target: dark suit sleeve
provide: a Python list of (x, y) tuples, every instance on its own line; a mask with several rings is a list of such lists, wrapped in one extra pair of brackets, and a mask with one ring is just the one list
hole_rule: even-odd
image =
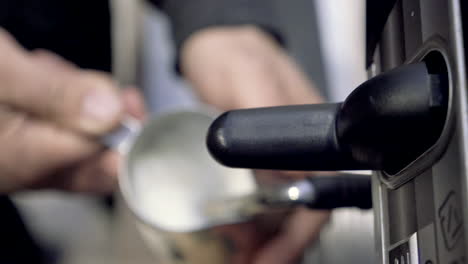
[(217, 25), (229, 26), (230, 25), (247, 25), (251, 24), (256, 25), (268, 32), (281, 43), (284, 41), (275, 23), (277, 20), (274, 8), (271, 0), (150, 0), (155, 4), (169, 16), (173, 26), (174, 40), (178, 49), (183, 43), (192, 33), (205, 28)]

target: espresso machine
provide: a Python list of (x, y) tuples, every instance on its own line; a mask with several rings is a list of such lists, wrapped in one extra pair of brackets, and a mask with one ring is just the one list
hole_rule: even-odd
[[(207, 139), (207, 145), (213, 157), (226, 166), (242, 168), (313, 171), (349, 171), (372, 170), (372, 201), (375, 218), (376, 247), (379, 263), (397, 264), (418, 263), (465, 263), (468, 250), (466, 239), (468, 232), (468, 111), (466, 54), (467, 38), (463, 32), (468, 26), (468, 2), (464, 0), (382, 0), (367, 2), (367, 69), (370, 79), (358, 87), (342, 103), (277, 107), (229, 111), (219, 117), (211, 126)], [(337, 197), (346, 192), (346, 188), (337, 188)]]
[[(438, 138), (420, 155), (406, 164), (405, 168), (393, 173), (386, 171), (376, 171), (373, 183), (373, 196), (376, 230), (376, 244), (381, 263), (465, 263), (467, 249), (466, 238), (468, 224), (467, 169), (467, 108), (466, 82), (467, 78), (465, 49), (466, 45), (466, 36), (463, 32), (467, 25), (468, 3), (462, 0), (439, 1), (435, 0), (423, 1), (402, 1), (388, 4), (393, 6), (384, 23), (380, 22), (378, 26), (370, 26), (368, 38), (368, 70), (371, 77), (404, 64), (417, 62), (435, 56), (439, 57), (438, 65), (446, 68), (449, 94), (447, 113), (445, 123)], [(377, 13), (367, 15), (372, 19), (376, 19)], [(377, 28), (381, 28), (382, 32), (379, 37)]]

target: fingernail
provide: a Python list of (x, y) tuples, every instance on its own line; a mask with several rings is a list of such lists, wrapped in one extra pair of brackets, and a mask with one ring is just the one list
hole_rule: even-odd
[(84, 118), (89, 122), (93, 122), (97, 125), (105, 125), (115, 120), (122, 110), (122, 104), (119, 97), (111, 91), (102, 89), (91, 90), (91, 92), (85, 96), (82, 106), (82, 113)]

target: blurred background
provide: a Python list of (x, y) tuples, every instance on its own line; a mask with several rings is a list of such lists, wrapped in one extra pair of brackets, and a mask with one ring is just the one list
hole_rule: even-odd
[[(50, 263), (66, 264), (141, 263), (160, 263), (143, 242), (134, 225), (134, 219), (118, 195), (114, 201), (115, 211), (100, 199), (77, 195), (49, 192), (31, 192), (17, 195), (14, 199), (35, 237), (47, 251), (50, 256)], [(274, 0), (281, 18), (277, 22), (287, 35), (289, 51), (329, 101), (335, 102), (343, 100), (351, 90), (366, 79), (364, 60), (365, 26), (365, 0), (359, 0), (298, 0), (292, 1)], [(170, 30), (166, 18), (157, 10), (148, 5), (144, 5), (141, 20), (143, 27), (143, 42), (137, 82), (143, 89), (151, 111), (156, 112), (183, 106), (193, 106), (198, 104), (186, 83), (174, 73), (173, 62), (174, 53), (170, 37)], [(332, 219), (322, 234), (319, 243), (311, 246), (304, 263), (373, 263), (373, 221), (371, 213), (348, 210), (340, 210), (333, 213)]]

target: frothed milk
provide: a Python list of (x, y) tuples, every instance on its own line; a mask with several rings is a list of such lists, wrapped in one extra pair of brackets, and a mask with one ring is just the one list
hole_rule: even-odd
[(208, 216), (205, 209), (207, 203), (216, 200), (221, 201), (250, 194), (255, 191), (256, 185), (250, 171), (226, 168), (218, 164), (209, 154), (205, 144), (205, 139), (208, 128), (213, 119), (207, 116), (186, 112), (168, 114), (146, 127), (133, 145), (127, 163), (127, 172), (129, 179), (128, 194), (132, 202), (131, 206), (138, 216), (153, 225), (164, 230), (180, 232), (192, 231), (204, 228), (213, 221), (212, 217)]

